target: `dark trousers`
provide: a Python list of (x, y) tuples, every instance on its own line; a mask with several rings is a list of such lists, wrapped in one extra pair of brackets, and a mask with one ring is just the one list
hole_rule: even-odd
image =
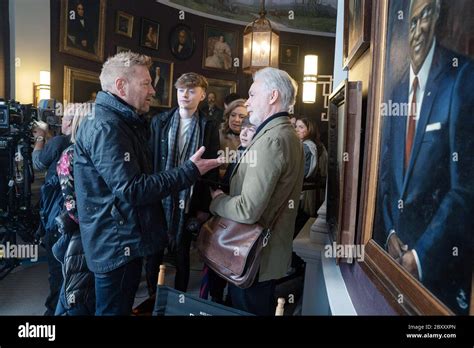
[(227, 281), (219, 276), (218, 274), (211, 269), (209, 269), (209, 292), (213, 301), (219, 303), (224, 304), (224, 291), (227, 284)]
[(60, 291), (63, 280), (62, 267), (61, 263), (54, 257), (52, 250), (53, 245), (55, 244), (59, 236), (59, 232), (55, 231), (47, 231), (43, 239), (44, 246), (46, 250), (46, 254), (48, 266), (48, 270), (49, 292), (48, 296), (45, 302), (46, 310), (45, 315), (54, 315), (58, 301)]
[(297, 215), (295, 222), (295, 227), (293, 239), (296, 238), (296, 237), (301, 230), (309, 219), (311, 217), (300, 207), (299, 207)]
[(128, 263), (112, 271), (105, 273), (95, 273), (96, 308), (95, 316), (118, 315), (130, 315), (132, 311), (136, 292), (138, 288), (141, 276), (143, 258), (136, 258)]
[[(182, 235), (176, 246), (176, 251), (175, 256), (176, 262), (175, 289), (179, 291), (186, 292), (188, 287), (190, 272), (190, 250), (192, 239), (192, 234), (185, 230)], [(147, 284), (150, 297), (156, 292), (157, 282), (159, 270), (159, 266), (162, 264), (164, 256), (164, 248), (163, 250), (155, 254), (147, 256), (145, 259), (145, 265)]]
[[(295, 227), (293, 239), (295, 239), (310, 217), (301, 207), (301, 203), (300, 205), (295, 222)], [(291, 267), (301, 270), (304, 265), (304, 261), (294, 252), (292, 252), (292, 256)]]
[(257, 279), (252, 286), (246, 289), (242, 289), (230, 283), (229, 284), (229, 289), (232, 305), (235, 308), (241, 310), (260, 316), (272, 316), (275, 314), (276, 304), (274, 297), (274, 293), (276, 282), (275, 280), (270, 280), (262, 282), (258, 282), (258, 275)]

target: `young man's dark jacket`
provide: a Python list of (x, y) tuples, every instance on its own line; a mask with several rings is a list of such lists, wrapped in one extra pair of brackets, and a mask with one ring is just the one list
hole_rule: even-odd
[[(175, 108), (167, 112), (162, 113), (154, 117), (151, 122), (149, 145), (152, 153), (153, 163), (153, 173), (159, 173), (163, 171), (165, 167), (168, 154), (168, 136), (170, 129), (172, 117), (177, 108)], [(204, 132), (201, 132), (201, 137), (199, 144), (206, 148), (202, 158), (217, 158), (217, 153), (219, 149), (219, 140), (218, 125), (213, 121), (208, 119), (203, 112), (199, 111), (199, 121), (200, 129), (204, 129)], [(199, 180), (194, 187), (189, 209), (189, 214), (194, 216), (197, 211), (209, 212), (209, 207), (211, 200), (209, 186), (208, 182)], [(202, 179), (218, 183), (218, 167), (208, 172)]]
[(93, 273), (104, 273), (115, 269), (137, 258), (155, 253), (166, 245), (167, 239), (166, 225), (161, 200), (172, 192), (181, 190), (194, 184), (201, 177), (195, 164), (188, 160), (180, 167), (170, 171), (152, 174), (151, 158), (147, 144), (147, 126), (145, 121), (128, 105), (110, 93), (98, 92), (94, 114), (83, 121), (79, 128), (75, 145), (74, 167), (75, 173), (75, 186), (80, 229), (88, 267)]

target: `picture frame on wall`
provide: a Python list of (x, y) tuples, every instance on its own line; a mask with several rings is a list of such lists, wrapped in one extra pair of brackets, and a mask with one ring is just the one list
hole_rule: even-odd
[(345, 125), (344, 126), (345, 117), (346, 99), (345, 82), (339, 86), (330, 97), (328, 115), (328, 164), (327, 187), (327, 210), (326, 219), (333, 242), (338, 239), (341, 223), (341, 211), (342, 199), (341, 195), (343, 191), (343, 163), (342, 159), (343, 153), (343, 144)]
[(370, 45), (370, 33), (372, 4), (372, 0), (344, 0), (344, 27), (343, 60), (343, 66), (346, 70), (352, 67), (355, 62), (366, 50)]
[(170, 108), (172, 103), (173, 89), (173, 76), (174, 64), (173, 62), (156, 58), (152, 58), (153, 64), (150, 70), (150, 74), (152, 79), (152, 85), (155, 91), (155, 94), (152, 98), (151, 107), (161, 107)]
[[(365, 247), (365, 259), (362, 266), (378, 286), (394, 309), (401, 314), (432, 315), (468, 315), (473, 313), (472, 288), (472, 239), (474, 200), (474, 170), (472, 132), (474, 128), (472, 109), (474, 102), (474, 53), (467, 44), (474, 35), (470, 20), (460, 14), (474, 11), (473, 1), (457, 1), (454, 7), (451, 2), (441, 0), (439, 8), (432, 2), (419, 3), (411, 8), (410, 1), (382, 1), (374, 2), (375, 12), (380, 20), (375, 27), (374, 41), (385, 43), (374, 47), (371, 77), (374, 81), (369, 92), (366, 143), (367, 147), (361, 194), (361, 241)], [(417, 86), (414, 78), (427, 61), (423, 100), (413, 100)], [(419, 25), (433, 29), (421, 43), (412, 39), (413, 33), (420, 30)], [(399, 18), (398, 13), (405, 13), (403, 20)]]
[(118, 34), (125, 36), (129, 38), (132, 38), (133, 34), (133, 27), (134, 17), (131, 15), (122, 11), (117, 11), (115, 33)]
[(237, 69), (233, 63), (234, 59), (238, 56), (238, 45), (239, 37), (237, 32), (206, 25), (204, 29), (204, 44), (202, 65), (203, 69), (227, 72), (236, 73)]
[(141, 26), (140, 43), (141, 46), (156, 50), (158, 50), (159, 44), (159, 39), (160, 23), (147, 19), (143, 18)]
[(299, 46), (295, 45), (287, 44), (281, 44), (280, 47), (280, 64), (291, 65), (298, 65), (299, 59)]
[(196, 44), (195, 36), (190, 27), (183, 24), (179, 24), (170, 31), (169, 38), (169, 47), (171, 52), (174, 57), (180, 60), (186, 60), (190, 58), (194, 53)]
[(105, 20), (106, 0), (86, 0), (79, 2), (72, 0), (61, 0), (60, 31), (60, 38), (59, 51), (94, 61), (102, 62), (104, 57)]
[(206, 92), (208, 94), (212, 92), (216, 95), (216, 105), (223, 110), (224, 108), (224, 98), (228, 95), (232, 93), (236, 93), (237, 89), (237, 82), (235, 81), (226, 80), (210, 78), (207, 78), (208, 82), (208, 88)]
[[(344, 80), (329, 97), (328, 156), (327, 213), (326, 217), (333, 240), (338, 245), (351, 246), (355, 245), (359, 176), (360, 145), (361, 139), (362, 99), (362, 81), (355, 82)], [(344, 258), (336, 258), (336, 261), (353, 262), (353, 257), (348, 256)]]
[(117, 45), (116, 48), (116, 53), (127, 52), (132, 50), (129, 48)]
[(64, 82), (63, 93), (64, 105), (71, 103), (75, 103), (94, 102), (98, 92), (102, 90), (99, 77), (100, 73), (68, 66), (64, 66)]

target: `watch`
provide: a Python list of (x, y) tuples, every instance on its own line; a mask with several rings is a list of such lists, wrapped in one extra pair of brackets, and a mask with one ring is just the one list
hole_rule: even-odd
[(37, 138), (36, 136), (35, 142), (44, 142), (44, 137), (42, 136), (38, 136)]

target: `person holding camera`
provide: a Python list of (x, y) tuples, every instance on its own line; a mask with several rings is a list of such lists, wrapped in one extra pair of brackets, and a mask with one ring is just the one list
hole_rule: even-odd
[(81, 238), (88, 268), (94, 273), (96, 302), (95, 315), (130, 315), (141, 276), (143, 257), (157, 253), (167, 245), (166, 221), (161, 200), (168, 195), (187, 189), (196, 183), (201, 176), (220, 165), (220, 159), (202, 159), (205, 148), (190, 147), (194, 151), (185, 151), (179, 166), (172, 169), (153, 173), (152, 163), (148, 146), (148, 127), (143, 115), (149, 111), (152, 98), (155, 94), (149, 70), (153, 60), (148, 56), (128, 51), (119, 53), (107, 59), (102, 68), (100, 78), (102, 89), (97, 95), (94, 111), (81, 124), (77, 133), (74, 150), (74, 182)]
[(34, 169), (38, 171), (47, 171), (45, 179), (46, 181), (56, 174), (56, 164), (64, 149), (70, 145), (72, 123), (74, 116), (65, 114), (62, 118), (61, 129), (62, 134), (54, 137), (47, 141), (48, 135), (47, 125), (43, 122), (38, 122), (33, 126), (34, 148), (32, 156), (33, 164)]
[(47, 132), (47, 125), (43, 125), (36, 123), (33, 129), (33, 133), (35, 144), (32, 156), (33, 168), (38, 171), (47, 171), (44, 184), (41, 189), (40, 202), (40, 211), (42, 234), (42, 241), (45, 248), (48, 262), (49, 282), (50, 291), (45, 303), (47, 309), (44, 315), (54, 315), (63, 278), (61, 270), (61, 264), (57, 261), (52, 252), (52, 248), (59, 237), (55, 219), (60, 214), (62, 205), (62, 200), (61, 189), (56, 171), (56, 165), (62, 153), (71, 143), (71, 131), (73, 115), (64, 115), (62, 118), (61, 134), (52, 138), (46, 142)]
[[(206, 117), (204, 113), (198, 110), (198, 105), (205, 98), (208, 82), (204, 76), (192, 72), (183, 74), (176, 82), (178, 107), (154, 117), (151, 123), (151, 136), (149, 142), (153, 156), (153, 172), (158, 173), (165, 170), (171, 170), (180, 166), (186, 158), (200, 147), (205, 145), (206, 151), (202, 158), (216, 158), (219, 147), (218, 124)], [(208, 183), (200, 181), (188, 189), (176, 192), (162, 200), (168, 225), (168, 232), (169, 242), (168, 251), (172, 254), (176, 254), (176, 265), (175, 288), (180, 291), (186, 292), (188, 286), (190, 271), (190, 248), (193, 236), (198, 233), (201, 225), (209, 216), (209, 206), (211, 199)], [(146, 259), (146, 267), (148, 288), (150, 296), (155, 293), (159, 266), (163, 259), (164, 249), (158, 253)], [(204, 179), (218, 183), (218, 169), (208, 172)]]

